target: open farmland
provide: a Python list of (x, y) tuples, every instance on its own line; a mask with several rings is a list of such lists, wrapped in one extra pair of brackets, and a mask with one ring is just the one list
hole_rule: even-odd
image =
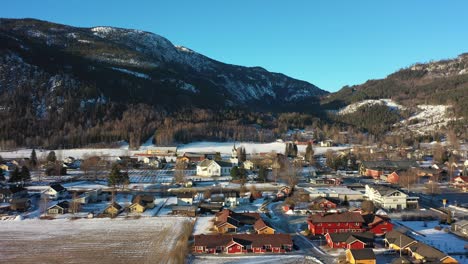
[(71, 220), (40, 220), (6, 221), (0, 222), (0, 255), (2, 262), (9, 263), (137, 263), (183, 263), (188, 237), (192, 231), (193, 225), (189, 218), (179, 217), (156, 218), (132, 220), (124, 219), (93, 219)]

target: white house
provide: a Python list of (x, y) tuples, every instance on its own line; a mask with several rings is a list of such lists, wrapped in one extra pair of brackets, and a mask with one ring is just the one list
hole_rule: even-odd
[[(414, 197), (410, 197), (406, 194), (398, 190), (383, 186), (375, 186), (365, 185), (365, 193), (368, 199), (374, 202), (378, 206), (384, 209), (396, 209), (400, 210), (405, 209), (409, 206), (412, 207), (417, 206), (417, 201)], [(416, 205), (413, 204), (416, 203)]]
[(224, 193), (225, 205), (227, 206), (231, 206), (231, 207), (239, 205), (239, 193), (234, 191), (230, 191), (232, 192), (228, 192)]
[(197, 165), (197, 176), (211, 177), (216, 176), (225, 176), (230, 175), (230, 172), (232, 168), (232, 163), (205, 159)]
[(180, 193), (178, 194), (177, 195), (177, 205), (182, 206), (189, 205), (193, 205), (193, 196), (195, 196), (191, 193)]
[(46, 196), (47, 194), (50, 199), (61, 199), (65, 198), (68, 194), (67, 189), (65, 188), (60, 184), (53, 184), (43, 192)]
[(243, 161), (243, 165), (244, 169), (249, 170), (253, 170), (255, 167), (254, 163), (252, 161), (248, 160), (244, 162)]
[(148, 164), (147, 165), (155, 168), (159, 168), (163, 167), (160, 165), (162, 165), (160, 161), (157, 157), (144, 157), (143, 160), (144, 164)]

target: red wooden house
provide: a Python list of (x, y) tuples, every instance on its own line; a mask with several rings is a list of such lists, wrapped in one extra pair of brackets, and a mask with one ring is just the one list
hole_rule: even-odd
[(368, 215), (364, 215), (363, 217), (365, 220), (365, 228), (369, 231), (373, 233), (378, 236), (381, 236), (393, 230), (393, 225), (388, 217), (379, 215), (370, 214)]
[(290, 234), (275, 234), (271, 235), (257, 234), (235, 234), (231, 235), (195, 235), (194, 240), (193, 253), (206, 253), (210, 254), (219, 253), (233, 254), (254, 253), (284, 253), (292, 250), (293, 244)]
[(325, 198), (319, 197), (311, 201), (311, 205), (314, 206), (318, 207), (322, 209), (335, 209), (337, 206), (337, 204)]
[(359, 213), (351, 212), (342, 212), (344, 213), (339, 213), (317, 214), (311, 215), (308, 221), (308, 227), (310, 231), (313, 235), (324, 235), (327, 233), (333, 233), (356, 232), (360, 232), (364, 231), (363, 225), (364, 221), (362, 217)]
[(393, 172), (387, 176), (387, 177), (386, 181), (393, 184), (397, 184), (399, 181), (399, 176), (395, 171)]
[(325, 236), (327, 243), (330, 248), (335, 248), (356, 249), (362, 249), (366, 247), (372, 247), (374, 239), (374, 234), (370, 232), (356, 233), (347, 232), (345, 233), (329, 233), (325, 234)]

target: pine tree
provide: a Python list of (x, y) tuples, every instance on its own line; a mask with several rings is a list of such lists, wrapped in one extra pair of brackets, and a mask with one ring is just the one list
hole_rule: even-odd
[(33, 149), (31, 153), (30, 160), (30, 164), (32, 168), (35, 168), (37, 165), (37, 157), (35, 149)]
[(0, 181), (5, 181), (5, 174), (2, 168), (0, 168)]
[(113, 187), (117, 186), (120, 182), (122, 172), (121, 172), (118, 164), (116, 162), (112, 167), (111, 171), (108, 176), (108, 185)]
[(48, 162), (55, 163), (57, 159), (56, 155), (54, 151), (50, 151), (48, 154), (47, 159)]
[(259, 169), (258, 174), (258, 180), (261, 181), (266, 182), (267, 176), (267, 171), (265, 167), (261, 166)]
[(234, 166), (231, 170), (230, 174), (233, 180), (235, 180), (239, 179), (239, 168), (236, 166)]
[(21, 181), (21, 179), (20, 172), (18, 167), (15, 167), (15, 168), (10, 175), (9, 183), (10, 182), (17, 182)]
[(222, 158), (220, 152), (216, 152), (215, 155), (214, 160), (217, 161), (222, 161)]
[(22, 166), (20, 174), (20, 177), (21, 181), (30, 181), (31, 179), (30, 171), (29, 170), (27, 166)]

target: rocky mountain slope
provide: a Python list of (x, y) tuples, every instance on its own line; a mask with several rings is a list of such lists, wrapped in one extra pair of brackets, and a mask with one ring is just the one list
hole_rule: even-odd
[[(426, 63), (418, 63), (398, 71), (381, 80), (370, 80), (361, 85), (347, 86), (335, 93), (324, 96), (321, 103), (322, 107), (332, 114), (332, 119), (357, 126), (366, 130), (381, 133), (385, 133), (394, 130), (398, 132), (407, 132), (419, 134), (432, 134), (436, 132), (440, 132), (449, 127), (454, 128), (461, 134), (465, 133), (468, 128), (468, 108), (465, 104), (468, 100), (468, 54), (461, 54), (457, 58)], [(380, 119), (375, 118), (376, 112), (380, 113)]]
[(176, 106), (224, 107), (228, 106), (253, 107), (270, 110), (302, 101), (314, 102), (326, 92), (309, 83), (291, 78), (282, 74), (269, 72), (259, 67), (244, 67), (222, 63), (209, 58), (187, 48), (173, 45), (170, 41), (158, 35), (144, 31), (107, 27), (79, 28), (30, 19), (18, 20), (0, 18), (0, 91), (16, 88), (27, 83), (32, 83), (45, 93), (62, 86), (65, 90), (79, 89), (78, 93), (83, 101), (109, 100), (127, 103), (137, 102), (172, 108)]

